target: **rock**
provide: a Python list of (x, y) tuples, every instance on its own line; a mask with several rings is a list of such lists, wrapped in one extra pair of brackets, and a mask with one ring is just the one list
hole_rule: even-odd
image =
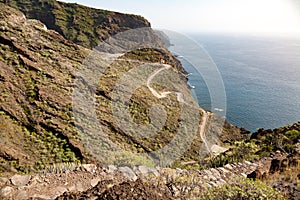
[(99, 178), (95, 178), (91, 180), (91, 186), (94, 187), (99, 183), (101, 179), (98, 177)]
[(95, 173), (97, 169), (97, 166), (94, 164), (83, 164), (82, 166), (84, 170), (91, 173)]
[[(81, 182), (78, 182), (74, 185), (72, 185), (67, 188), (68, 191), (73, 192), (84, 192), (85, 190), (85, 189), (82, 184)], [(92, 183), (91, 184), (92, 186)]]
[(8, 183), (9, 179), (2, 177), (0, 177), (0, 187), (2, 187)]
[(118, 168), (117, 167), (113, 165), (109, 165), (107, 168), (107, 173), (115, 173), (113, 172), (117, 171)]
[(229, 170), (233, 170), (233, 168), (230, 164), (226, 164), (224, 167)]
[(18, 186), (18, 187), (27, 185), (29, 182), (31, 178), (31, 176), (29, 175), (14, 175), (11, 179), (10, 178), (11, 182), (14, 186)]
[(218, 181), (222, 183), (222, 184), (226, 184), (227, 182), (225, 180), (221, 179)]
[(176, 172), (177, 174), (181, 174), (184, 170), (180, 169), (181, 168), (176, 168)]
[(221, 168), (217, 168), (221, 171), (223, 171), (221, 172), (226, 174), (231, 172), (226, 169), (222, 167), (219, 167)]
[(204, 174), (203, 179), (207, 180), (208, 178), (209, 177), (205, 175)]
[(122, 175), (132, 181), (136, 181), (138, 178), (134, 172), (133, 171), (133, 170), (128, 167), (121, 167), (117, 170), (119, 171), (123, 174)]
[(252, 166), (257, 167), (258, 167), (258, 164), (256, 163), (252, 163)]
[(29, 198), (29, 197), (26, 191), (21, 191), (16, 195), (16, 199), (20, 200), (24, 200)]
[(245, 161), (245, 164), (250, 165), (252, 165), (252, 163), (248, 161)]
[(35, 199), (50, 200), (54, 198), (51, 198), (51, 197), (44, 194), (35, 194), (30, 198)]
[(40, 176), (33, 176), (30, 181), (31, 185), (32, 185), (43, 182), (44, 181), (42, 181)]
[(202, 171), (209, 176), (212, 175), (211, 171), (207, 170)]
[(67, 189), (63, 187), (57, 187), (53, 189), (55, 191), (55, 195), (57, 195), (53, 198), (55, 198), (61, 195), (66, 192), (67, 192)]
[(212, 172), (214, 177), (218, 179), (222, 178), (221, 177), (221, 176), (218, 170), (217, 170), (213, 168), (212, 170), (211, 168), (211, 172)]
[(176, 188), (177, 187), (173, 185), (169, 188), (171, 192), (174, 197), (178, 197), (180, 195), (180, 191)]
[(218, 185), (214, 182), (209, 182), (210, 185), (214, 187), (218, 187)]
[(208, 178), (207, 179), (212, 181), (216, 181), (217, 179), (210, 170), (204, 170), (204, 171)]
[(213, 181), (217, 181), (217, 178), (212, 175), (210, 177), (209, 175), (209, 180)]
[(5, 198), (9, 198), (13, 191), (13, 188), (8, 186), (5, 187), (0, 190), (0, 197)]
[(137, 170), (133, 170), (138, 174), (144, 176), (146, 176), (150, 174), (154, 174), (156, 177), (160, 174), (159, 173), (156, 169), (150, 168), (146, 166), (139, 166), (135, 169)]

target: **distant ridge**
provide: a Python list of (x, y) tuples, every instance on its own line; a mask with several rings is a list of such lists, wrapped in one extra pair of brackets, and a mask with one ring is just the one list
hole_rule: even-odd
[(146, 27), (151, 27), (150, 23), (144, 18), (140, 16), (128, 14), (124, 14), (116, 12), (92, 8), (73, 3), (66, 3), (53, 0), (0, 0), (1, 2), (18, 9), (25, 14), (27, 18), (35, 19), (39, 20), (49, 28), (55, 30), (61, 34), (66, 38), (80, 45), (91, 49), (98, 45), (100, 42), (117, 33), (131, 29)]

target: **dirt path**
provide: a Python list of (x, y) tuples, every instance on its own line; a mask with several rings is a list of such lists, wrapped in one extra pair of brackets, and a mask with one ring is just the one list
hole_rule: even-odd
[[(148, 88), (156, 98), (160, 98), (158, 99), (164, 98), (168, 95), (172, 93), (173, 92), (167, 91), (169, 92), (163, 92), (160, 94), (153, 88), (150, 85), (155, 76), (156, 76), (163, 71), (171, 68), (171, 66), (166, 64), (163, 64), (164, 67), (161, 68), (157, 70), (152, 74), (148, 77), (147, 82), (147, 86)], [(204, 142), (205, 146), (209, 153), (211, 152), (211, 149), (209, 148), (205, 133), (207, 122), (210, 115), (210, 113), (205, 111), (204, 109), (200, 108), (200, 109), (203, 114), (201, 120), (201, 122), (199, 126), (200, 130), (200, 136), (202, 141)], [(177, 100), (182, 103), (186, 103), (183, 98), (183, 97), (182, 93), (176, 92), (175, 93), (177, 96)]]
[(216, 156), (223, 152), (227, 151), (229, 149), (216, 144), (211, 145), (211, 147), (209, 147), (206, 137), (205, 131), (208, 123), (208, 119), (209, 119), (212, 113), (206, 111), (201, 108), (200, 108), (203, 114), (201, 121), (201, 124), (199, 125), (200, 131), (200, 135), (201, 139), (205, 145), (205, 146), (209, 153), (210, 154), (213, 156)]
[(210, 115), (211, 114), (205, 111), (205, 110), (201, 108), (202, 109), (200, 109), (203, 114), (202, 116), (201, 123), (199, 126), (200, 130), (200, 137), (209, 153), (211, 153), (211, 151), (208, 145), (208, 141), (207, 143), (205, 132), (208, 119)]
[(154, 88), (153, 89), (150, 85), (155, 76), (156, 76), (163, 71), (171, 68), (171, 66), (166, 64), (161, 64), (165, 67), (163, 67), (157, 70), (152, 74), (148, 77), (147, 82), (147, 86), (148, 88), (155, 97), (161, 99), (161, 98), (165, 98), (167, 95), (173, 93), (171, 92), (162, 92), (160, 95)]

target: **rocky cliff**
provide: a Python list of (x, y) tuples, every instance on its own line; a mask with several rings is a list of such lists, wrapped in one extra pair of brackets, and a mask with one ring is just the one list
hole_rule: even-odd
[(150, 24), (147, 20), (140, 16), (125, 14), (104, 10), (95, 9), (76, 4), (66, 3), (53, 0), (1, 0), (0, 2), (20, 10), (24, 13), (27, 18), (36, 19), (42, 22), (50, 29), (55, 30), (66, 38), (78, 44), (87, 48), (92, 48), (97, 46), (100, 42), (117, 33), (131, 29), (146, 27), (150, 27)]

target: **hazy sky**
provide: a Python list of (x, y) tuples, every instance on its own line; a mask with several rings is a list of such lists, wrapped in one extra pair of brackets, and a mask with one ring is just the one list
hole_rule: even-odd
[(300, 0), (63, 0), (67, 2), (74, 2), (92, 7), (117, 11), (141, 15), (150, 21), (153, 28), (160, 28), (183, 32), (223, 32), (246, 33), (284, 34), (296, 34), (300, 35)]

